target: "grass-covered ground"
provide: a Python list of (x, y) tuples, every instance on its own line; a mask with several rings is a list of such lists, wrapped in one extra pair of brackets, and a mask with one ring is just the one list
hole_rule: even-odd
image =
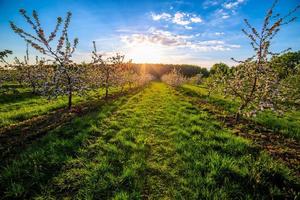
[[(46, 97), (41, 96), (32, 94), (32, 92), (30, 88), (18, 86), (19, 85), (10, 85), (10, 87), (15, 89), (14, 92), (4, 93), (0, 93), (0, 128), (5, 126), (17, 124), (18, 123), (36, 116), (43, 115), (55, 110), (62, 108), (67, 107), (68, 103), (66, 96), (53, 99), (49, 101)], [(98, 91), (90, 91), (82, 96), (74, 95), (73, 100), (73, 105), (86, 101), (103, 97), (104, 93), (105, 93), (103, 89), (99, 89)], [(113, 93), (120, 91), (120, 89), (116, 88), (111, 88), (110, 92)]]
[[(267, 112), (260, 113), (256, 116), (250, 119), (260, 124), (267, 128), (272, 130), (276, 134), (280, 134), (288, 138), (291, 138), (300, 141), (300, 110), (292, 110), (287, 111), (282, 115), (277, 114), (273, 112)], [(221, 112), (225, 115), (234, 115), (234, 114), (238, 108), (238, 102), (233, 101), (228, 98), (226, 98), (221, 95), (213, 93), (208, 97), (208, 92), (206, 88), (202, 86), (184, 85), (179, 89), (184, 93), (191, 96), (195, 96), (200, 98), (200, 99), (204, 100), (215, 107), (217, 106)]]
[(125, 97), (108, 104), (85, 116), (76, 118), (71, 122), (56, 129), (40, 140), (35, 142), (2, 168), (0, 174), (0, 193), (3, 197), (8, 199), (16, 197), (23, 198), (50, 199), (196, 199), (270, 199), (299, 198), (300, 184), (299, 178), (285, 166), (272, 158), (266, 153), (253, 146), (250, 140), (235, 136), (230, 128), (224, 128), (220, 122), (204, 108), (194, 105), (187, 95), (161, 83), (153, 83), (147, 88), (135, 95)]

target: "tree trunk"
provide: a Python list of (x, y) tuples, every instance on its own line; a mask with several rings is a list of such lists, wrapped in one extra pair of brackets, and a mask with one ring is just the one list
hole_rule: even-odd
[(32, 85), (32, 94), (37, 94), (36, 90), (36, 86), (33, 82), (31, 85)]
[(108, 97), (108, 86), (106, 86), (105, 89), (105, 99), (109, 98)]
[(71, 80), (69, 77), (68, 82), (69, 89), (68, 96), (68, 109), (71, 110), (72, 104), (72, 91)]
[(68, 98), (68, 109), (71, 110), (72, 104), (72, 91), (69, 91)]
[(36, 94), (36, 90), (34, 86), (32, 89), (32, 94), (35, 95)]
[(105, 98), (107, 101), (108, 96), (109, 84), (109, 73), (108, 71), (106, 75), (105, 86)]
[(240, 121), (242, 112), (247, 105), (249, 103), (247, 102), (241, 105), (236, 113), (235, 118), (235, 122), (238, 123)]
[(241, 112), (242, 111), (238, 110), (235, 115), (235, 121), (237, 124), (240, 120)]

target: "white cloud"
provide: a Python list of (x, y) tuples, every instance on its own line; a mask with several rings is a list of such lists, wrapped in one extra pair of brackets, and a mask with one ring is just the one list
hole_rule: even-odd
[(201, 23), (203, 20), (199, 17), (195, 16), (191, 18), (191, 22), (197, 23)]
[(209, 41), (204, 41), (198, 42), (198, 44), (207, 45), (222, 45), (226, 43), (224, 41), (216, 40), (207, 40)]
[(225, 34), (224, 32), (215, 32), (216, 37), (217, 36), (221, 36)]
[(176, 12), (173, 18), (172, 22), (179, 25), (187, 25), (191, 23), (190, 20), (183, 19), (186, 18), (187, 14), (186, 13)]
[(178, 46), (185, 45), (185, 41), (188, 37), (187, 36), (179, 35), (175, 35), (170, 32), (166, 31), (158, 30), (152, 28), (151, 30), (150, 28), (147, 34), (134, 34), (125, 36), (121, 36), (121, 41), (125, 42), (127, 45), (146, 44), (157, 44), (165, 46)]
[(157, 21), (162, 19), (167, 20), (169, 20), (171, 17), (171, 15), (167, 13), (163, 13), (159, 14), (151, 13), (151, 16), (154, 21)]
[(219, 18), (223, 19), (227, 19), (231, 16), (230, 15), (228, 12), (221, 8), (222, 9), (218, 9), (215, 11), (215, 15)]
[(194, 29), (190, 26), (185, 26), (184, 25), (185, 29), (189, 30)]
[(183, 26), (187, 29), (192, 29), (192, 27), (187, 25), (189, 25), (195, 23), (202, 23), (203, 21), (203, 20), (200, 16), (193, 14), (182, 12), (176, 12), (176, 13), (172, 15), (168, 13), (163, 13), (159, 14), (151, 13), (152, 19), (155, 21), (163, 20), (166, 21), (170, 21), (175, 24)]
[(137, 34), (127, 35), (121, 36), (121, 41), (125, 43), (125, 44), (129, 46), (142, 45), (140, 44), (147, 45), (157, 45), (170, 48), (188, 48), (193, 50), (206, 52), (209, 51), (228, 51), (237, 48), (241, 46), (233, 44), (228, 44), (224, 41), (220, 40), (212, 40), (198, 41), (194, 40), (194, 35), (177, 35), (172, 33), (168, 31), (159, 30), (152, 28), (145, 34)]
[(223, 7), (227, 9), (234, 9), (235, 8), (244, 2), (246, 0), (235, 0), (237, 1), (228, 2), (223, 4)]
[(202, 4), (204, 8), (212, 7), (216, 8), (215, 9), (212, 16), (214, 19), (211, 21), (222, 23), (222, 21), (232, 17), (233, 16), (237, 14), (237, 11), (240, 6), (246, 2), (246, 0), (207, 0)]
[(222, 18), (223, 19), (227, 19), (231, 16), (227, 15), (222, 15), (221, 19)]
[(205, 0), (202, 5), (205, 9), (211, 7), (216, 6), (220, 4), (220, 0)]
[(236, 45), (232, 44), (234, 45), (229, 45), (229, 47), (234, 48), (241, 48), (241, 45)]

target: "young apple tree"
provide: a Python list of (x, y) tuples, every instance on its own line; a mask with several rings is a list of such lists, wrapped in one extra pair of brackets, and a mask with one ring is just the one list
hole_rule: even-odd
[(279, 104), (280, 100), (279, 79), (278, 74), (270, 66), (269, 60), (271, 56), (278, 54), (271, 52), (270, 47), (274, 38), (283, 27), (283, 26), (292, 22), (297, 18), (292, 15), (300, 8), (298, 6), (287, 14), (283, 16), (274, 13), (274, 9), (279, 0), (275, 0), (272, 6), (268, 11), (265, 17), (261, 30), (259, 30), (251, 25), (247, 19), (244, 20), (247, 28), (242, 30), (245, 35), (250, 39), (250, 43), (255, 53), (256, 54), (244, 61), (236, 61), (240, 63), (240, 65), (236, 67), (233, 74), (229, 76), (225, 79), (225, 93), (234, 96), (240, 100), (240, 106), (236, 114), (236, 120), (238, 121), (243, 113), (244, 114), (252, 115), (260, 111), (267, 109), (275, 110)]
[(112, 86), (116, 86), (121, 84), (125, 84), (124, 78), (124, 71), (127, 70), (127, 67), (130, 62), (126, 63), (124, 61), (125, 56), (117, 53), (116, 55), (108, 57), (109, 58), (104, 58), (102, 54), (98, 54), (97, 51), (96, 44), (97, 43), (93, 42), (93, 48), (94, 48), (92, 53), (93, 63), (94, 67), (93, 68), (96, 76), (95, 78), (99, 83), (101, 87), (102, 85), (105, 89), (105, 96), (106, 100), (108, 98), (109, 90)]
[(36, 58), (36, 62), (35, 64), (31, 64), (30, 65), (28, 44), (27, 43), (26, 54), (24, 57), (24, 60), (22, 61), (17, 57), (15, 57), (15, 64), (13, 67), (16, 74), (15, 80), (19, 82), (20, 86), (24, 83), (29, 86), (32, 90), (33, 95), (34, 94), (41, 94), (43, 87), (42, 87), (45, 80), (47, 80), (47, 76), (50, 75), (49, 67), (44, 66), (44, 62), (42, 60), (38, 60), (38, 58)]
[(162, 81), (174, 87), (177, 87), (183, 84), (187, 81), (186, 77), (183, 76), (180, 72), (180, 71), (175, 68), (172, 68), (174, 69), (170, 72), (162, 76)]
[[(24, 9), (21, 9), (20, 12), (28, 24), (33, 28), (34, 34), (27, 32), (21, 28), (17, 26), (14, 22), (10, 22), (11, 29), (22, 38), (30, 45), (39, 52), (46, 56), (50, 58), (53, 63), (52, 68), (53, 73), (50, 81), (46, 81), (43, 88), (43, 93), (48, 95), (49, 98), (54, 97), (61, 95), (68, 95), (68, 108), (70, 109), (72, 105), (72, 97), (74, 93), (78, 93), (82, 92), (85, 87), (82, 80), (82, 69), (75, 64), (72, 60), (72, 56), (77, 46), (78, 42), (77, 38), (74, 39), (72, 45), (69, 39), (68, 34), (68, 30), (72, 15), (70, 11), (64, 20), (60, 17), (57, 18), (57, 21), (53, 31), (47, 36), (44, 30), (41, 25), (40, 20), (36, 11), (32, 11), (32, 17), (29, 16)], [(57, 37), (60, 27), (62, 27), (59, 38)], [(57, 41), (56, 45), (52, 44)]]
[(209, 77), (205, 79), (205, 84), (208, 89), (208, 96), (210, 96), (212, 92), (222, 92), (224, 89), (224, 81), (226, 78), (231, 72), (229, 66), (223, 63), (217, 63), (213, 65), (209, 72)]

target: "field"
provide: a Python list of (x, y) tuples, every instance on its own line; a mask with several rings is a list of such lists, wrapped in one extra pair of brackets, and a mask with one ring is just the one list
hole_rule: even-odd
[(116, 1), (94, 0), (76, 1), (0, 0), (1, 29), (0, 36), (0, 200), (22, 199), (49, 200), (64, 199), (111, 200), (148, 200), (257, 199), (300, 199), (300, 48), (299, 44), (300, 8), (299, 0), (262, 0), (259, 4), (253, 0), (204, 0), (200, 1), (184, 0), (143, 1), (127, 0)]
[[(1, 99), (1, 138), (7, 138), (7, 130), (15, 133), (14, 140), (10, 140), (14, 145), (2, 157), (0, 177), (0, 196), (4, 199), (20, 198), (39, 199), (234, 199), (298, 199), (300, 194), (299, 161), (300, 111), (290, 111), (282, 117), (266, 112), (253, 118), (248, 118), (237, 124), (232, 123), (231, 116), (238, 104), (216, 94), (208, 96), (206, 88), (187, 84), (176, 88), (167, 85), (161, 82), (150, 82), (148, 85), (133, 89), (127, 89), (123, 95), (117, 95), (121, 92), (117, 87), (111, 97), (106, 101), (96, 98), (91, 94), (84, 98), (78, 98), (72, 111), (69, 111), (65, 121), (38, 134), (31, 133), (38, 130), (29, 128), (28, 134), (34, 135), (28, 138), (22, 136), (22, 132), (37, 123), (36, 116), (48, 116), (67, 103), (63, 98), (46, 104), (44, 99), (26, 94), (26, 89), (21, 91), (22, 97), (8, 103)], [(45, 128), (45, 121), (36, 128)], [(92, 105), (92, 109), (83, 109)]]

